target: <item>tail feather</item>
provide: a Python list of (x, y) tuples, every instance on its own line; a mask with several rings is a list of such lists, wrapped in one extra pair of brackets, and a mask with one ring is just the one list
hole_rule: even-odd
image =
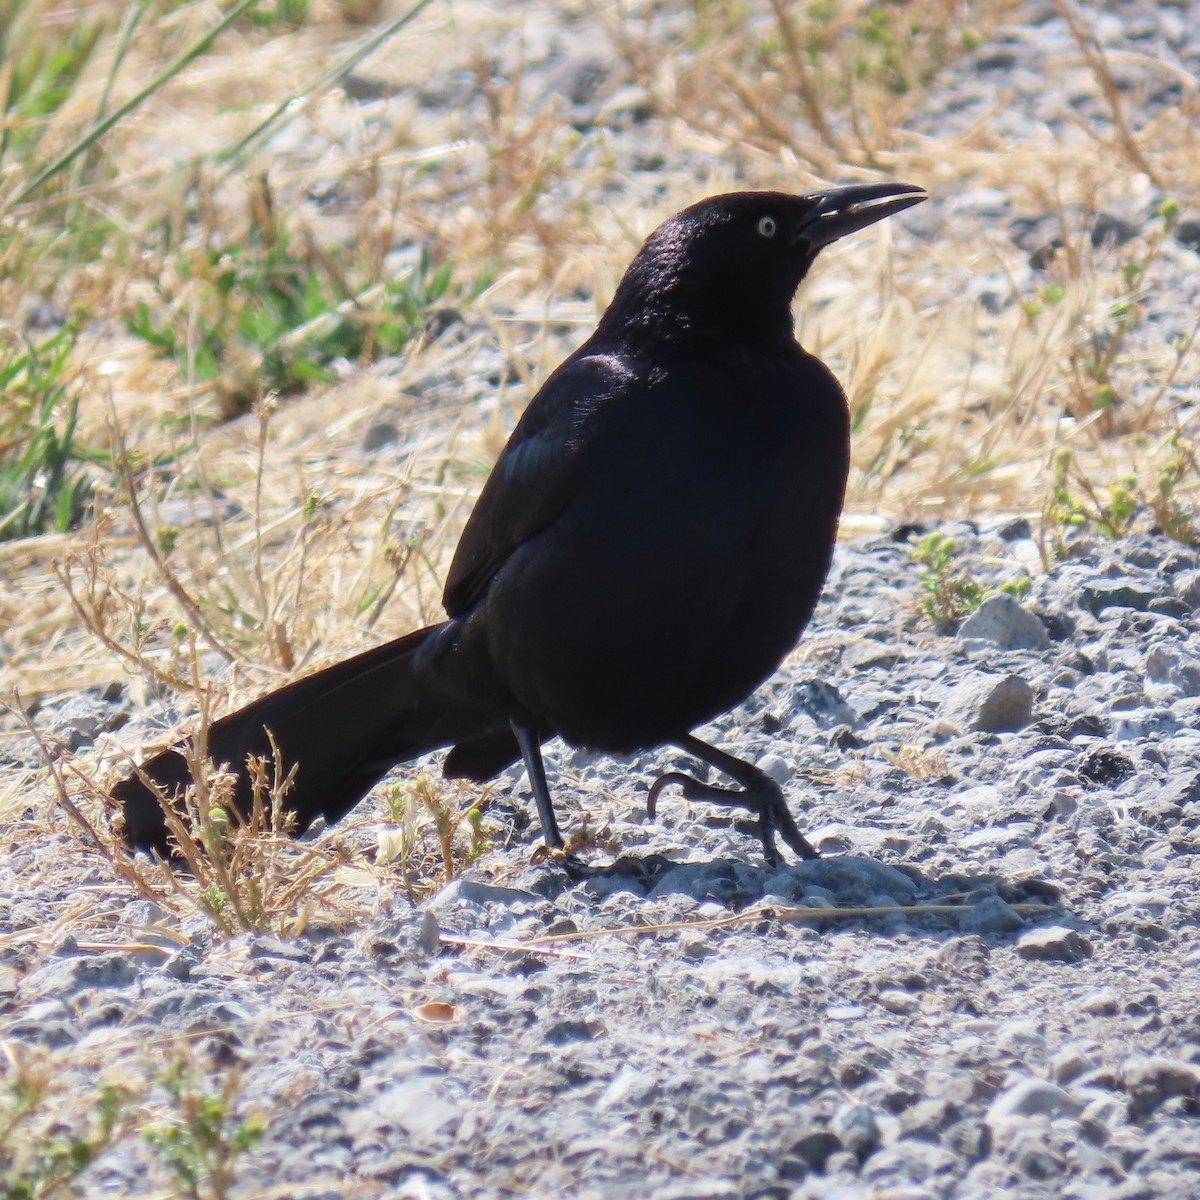
[(521, 751), (511, 727), (506, 727), (476, 739), (459, 742), (449, 752), (443, 765), (443, 774), (448, 779), (465, 779), (482, 784), (521, 759)]
[[(302, 831), (320, 815), (334, 821), (352, 808), (391, 767), (458, 740), (489, 735), (493, 724), (473, 705), (448, 705), (415, 657), (432, 635), (448, 628), (444, 625), (423, 629), (302, 678), (212, 723), (208, 732), (208, 754), (215, 764), (225, 764), (238, 775), (234, 803), (243, 814), (250, 811), (253, 790), (245, 765), (248, 756), (271, 757), (271, 735), (275, 740), (283, 772), (297, 766), (294, 782), (284, 801)], [(135, 773), (121, 781), (111, 792), (124, 808), (126, 837), (133, 845), (168, 852), (167, 831), (161, 806), (152, 792)], [(147, 760), (140, 769), (170, 797), (177, 794), (192, 781), (186, 761), (180, 749), (168, 749)]]

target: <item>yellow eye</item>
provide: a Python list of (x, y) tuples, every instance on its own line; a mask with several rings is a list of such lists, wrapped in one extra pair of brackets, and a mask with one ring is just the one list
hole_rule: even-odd
[(777, 231), (777, 222), (772, 216), (764, 216), (760, 218), (757, 226), (757, 230), (760, 235), (765, 238), (773, 238)]

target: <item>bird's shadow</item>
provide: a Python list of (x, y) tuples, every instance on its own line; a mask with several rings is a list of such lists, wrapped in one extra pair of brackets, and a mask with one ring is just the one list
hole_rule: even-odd
[[(926, 873), (908, 864), (891, 864), (863, 855), (833, 854), (773, 868), (731, 858), (677, 861), (664, 854), (652, 852), (644, 855), (625, 854), (608, 863), (587, 862), (569, 853), (541, 863), (529, 883), (542, 896), (553, 901), (572, 889), (585, 889), (598, 898), (625, 891), (633, 898), (687, 897), (702, 903), (712, 900), (734, 913), (770, 908), (791, 920), (820, 925), (852, 921), (864, 929), (891, 937), (897, 920), (920, 922), (922, 927), (1003, 938), (1029, 925), (1053, 920), (1081, 927), (1086, 924), (1074, 916), (1055, 885), (1035, 878), (1009, 879), (996, 874), (975, 872)], [(802, 909), (812, 908), (812, 917), (804, 918)]]

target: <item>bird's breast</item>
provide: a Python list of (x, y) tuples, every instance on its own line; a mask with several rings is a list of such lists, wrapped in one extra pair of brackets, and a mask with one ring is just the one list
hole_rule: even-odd
[(742, 372), (725, 379), (701, 371), (678, 374), (621, 407), (610, 406), (597, 436), (580, 452), (578, 487), (559, 519), (518, 548), (488, 590), (488, 624), (495, 632), (497, 667), (524, 708), (543, 715), (547, 726), (576, 742), (614, 750), (652, 744), (692, 727), (742, 700), (794, 646), (816, 603), (830, 560), (847, 471), (845, 402), (829, 379), (806, 397), (807, 373)]

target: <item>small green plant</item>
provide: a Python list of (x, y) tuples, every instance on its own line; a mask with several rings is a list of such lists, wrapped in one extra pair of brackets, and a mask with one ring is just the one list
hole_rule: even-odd
[(1200, 479), (1200, 465), (1190, 444), (1176, 431), (1166, 439), (1164, 459), (1160, 452), (1147, 455), (1154, 485), (1145, 484), (1132, 474), (1122, 476), (1108, 487), (1097, 487), (1075, 463), (1070, 449), (1061, 446), (1054, 455), (1050, 486), (1042, 509), (1042, 555), (1048, 564), (1061, 558), (1066, 550), (1066, 536), (1071, 530), (1090, 529), (1111, 540), (1126, 536), (1139, 512), (1148, 512), (1153, 518), (1153, 529), (1188, 546), (1200, 545), (1200, 527), (1194, 502), (1184, 498), (1182, 484)]
[[(381, 857), (397, 861), (405, 878), (428, 878), (441, 886), (455, 878), (487, 852), (492, 841), (483, 824), (483, 812), (487, 797), (486, 791), (465, 806), (458, 788), (446, 786), (423, 774), (412, 781), (391, 787), (385, 800), (387, 815), (397, 828), (381, 836)], [(431, 853), (430, 834), (435, 845)]]
[(5, 1081), (0, 1086), (0, 1194), (8, 1200), (42, 1200), (62, 1193), (91, 1163), (121, 1135), (127, 1097), (121, 1089), (106, 1083), (98, 1085), (86, 1110), (80, 1116), (80, 1127), (74, 1127), (62, 1114), (62, 1110), (51, 1090), (56, 1075), (49, 1065), (28, 1062), (13, 1050), (8, 1050)]
[(250, 10), (248, 19), (252, 24), (262, 27), (280, 26), (286, 28), (296, 28), (302, 25), (308, 17), (309, 7), (309, 0), (261, 0), (260, 4)]
[[(1116, 539), (1127, 533), (1139, 507), (1137, 479), (1131, 475), (1124, 476), (1105, 489), (1098, 489), (1083, 472), (1075, 469), (1071, 449), (1060, 447), (1054, 456), (1049, 494), (1043, 508), (1042, 529), (1051, 533), (1052, 559), (1062, 558), (1067, 531), (1090, 527), (1109, 539)], [(1168, 484), (1168, 497), (1174, 485)]]
[(948, 535), (935, 532), (924, 536), (911, 550), (913, 559), (924, 567), (919, 583), (919, 605), (922, 612), (936, 625), (949, 625), (972, 613), (987, 599), (999, 593), (1006, 593), (1022, 599), (1033, 585), (1028, 575), (1005, 581), (996, 587), (988, 587), (981, 583), (965, 568), (956, 562), (956, 543)]
[(0, 0), (0, 60), (8, 69), (0, 74), (0, 163), (7, 155), (20, 156), (34, 146), (47, 118), (57, 112), (88, 65), (102, 37), (113, 24), (115, 11), (103, 6), (85, 6), (71, 21), (43, 21), (39, 5), (18, 0)]
[(1061, 283), (1045, 283), (1038, 291), (1036, 296), (1025, 299), (1022, 303), (1022, 310), (1027, 318), (1031, 321), (1035, 320), (1046, 308), (1054, 308), (1062, 302), (1066, 294), (1066, 288)]
[(266, 1125), (258, 1116), (238, 1116), (233, 1109), (241, 1078), (235, 1070), (225, 1071), (218, 1090), (212, 1090), (196, 1070), (177, 1058), (160, 1079), (173, 1104), (174, 1112), (169, 1120), (157, 1122), (144, 1129), (144, 1135), (173, 1177), (181, 1195), (193, 1200), (225, 1200), (233, 1183), (237, 1161), (260, 1140)]
[(938, 30), (925, 27), (893, 5), (875, 3), (868, 5), (857, 23), (858, 46), (854, 55), (855, 74), (860, 79), (875, 79), (882, 83), (888, 92), (898, 96), (906, 95), (918, 84), (928, 83), (942, 66), (947, 55), (947, 45)]
[(0, 430), (0, 541), (48, 532), (63, 532), (75, 526), (83, 513), (92, 485), (84, 465), (98, 456), (85, 454), (76, 443), (79, 391), (68, 364), (76, 338), (73, 329), (65, 327), (39, 343), (16, 334), (6, 339), (0, 329)]
[[(1169, 198), (1159, 207), (1159, 228), (1151, 236), (1145, 250), (1121, 264), (1122, 291), (1110, 305), (1106, 321), (1090, 334), (1086, 342), (1072, 351), (1070, 360), (1074, 398), (1068, 406), (1073, 416), (1080, 418), (1094, 412), (1111, 409), (1120, 401), (1113, 372), (1129, 334), (1134, 328), (1140, 316), (1143, 296), (1151, 269), (1179, 219), (1179, 205)], [(1116, 430), (1115, 420), (1108, 420), (1109, 430)]]
[(972, 612), (983, 601), (984, 589), (969, 573), (955, 567), (956, 544), (948, 535), (934, 532), (925, 536), (912, 550), (912, 558), (925, 568), (919, 581), (920, 609), (935, 624), (949, 624)]
[(1167, 536), (1186, 545), (1193, 546), (1200, 544), (1200, 530), (1194, 505), (1181, 501), (1178, 496), (1179, 486), (1189, 474), (1195, 479), (1200, 477), (1200, 467), (1191, 448), (1176, 431), (1168, 440), (1170, 454), (1159, 472), (1154, 492), (1149, 502), (1158, 529)]

